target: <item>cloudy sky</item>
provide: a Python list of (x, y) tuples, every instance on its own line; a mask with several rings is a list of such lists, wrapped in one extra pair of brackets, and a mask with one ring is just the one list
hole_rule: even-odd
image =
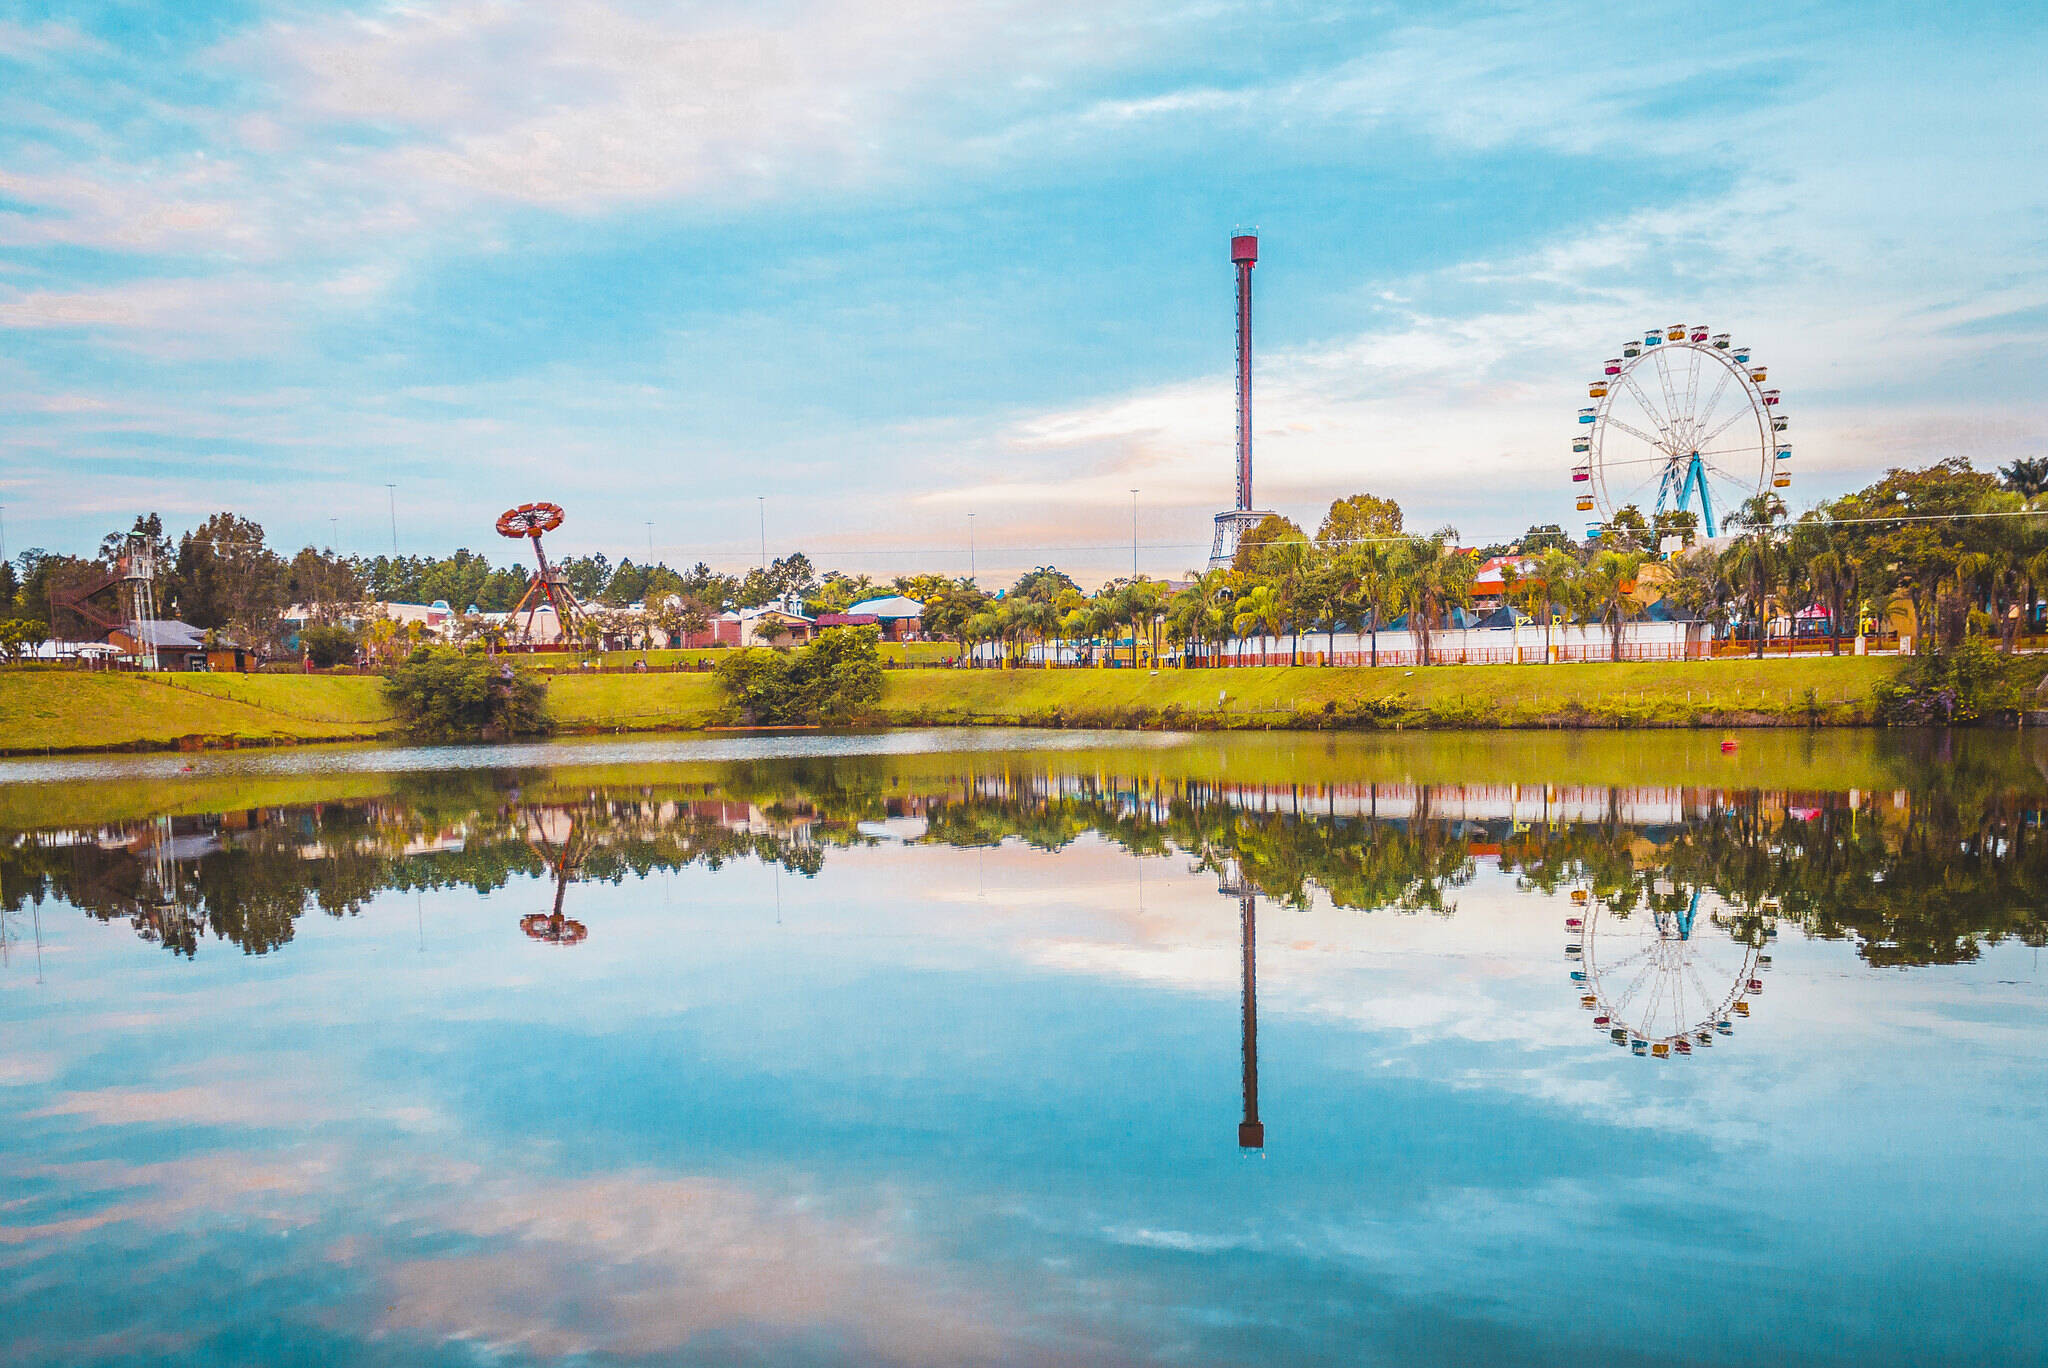
[(148, 508), (181, 526), (224, 506), (258, 517), (277, 541), (375, 553), (395, 538), (407, 552), (485, 545), (502, 506), (547, 497), (569, 508), (560, 548), (746, 566), (766, 541), (851, 570), (966, 569), (970, 518), (983, 577), (1052, 559), (1090, 580), (1128, 566), (1135, 486), (1143, 568), (1170, 574), (1198, 561), (1231, 490), (1231, 231), (1259, 229), (1259, 502), (1312, 522), (1331, 497), (1368, 488), (1477, 540), (1571, 518), (1566, 437), (1588, 373), (1645, 325), (1705, 321), (1756, 346), (1796, 423), (1799, 506), (1894, 465), (1964, 454), (1981, 466), (2048, 449), (2039, 367), (2048, 331), (2048, 22), (2025, 6), (1469, 7), (1187, 0), (890, 1), (342, 5), (182, 2), (157, 6), (0, 3), (0, 485), (8, 545), (81, 549)]

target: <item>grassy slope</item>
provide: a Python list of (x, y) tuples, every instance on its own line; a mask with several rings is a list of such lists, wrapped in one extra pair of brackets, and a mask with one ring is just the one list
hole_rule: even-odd
[(686, 730), (708, 726), (719, 701), (715, 680), (711, 674), (600, 674), (556, 677), (549, 683), (549, 707), (557, 725), (567, 731), (608, 730)]
[(252, 740), (327, 740), (374, 735), (390, 730), (393, 722), (380, 690), (381, 681), (371, 678), (202, 675), (146, 676), (60, 672), (11, 671), (0, 677), (0, 749), (14, 752), (170, 745), (185, 736), (203, 735)]
[(1226, 726), (1284, 725), (1304, 713), (1311, 721), (1333, 705), (1338, 717), (1374, 700), (1395, 708), (1391, 720), (1413, 725), (1497, 726), (1566, 725), (1713, 725), (1737, 721), (1805, 721), (1810, 691), (1824, 721), (1866, 721), (1868, 692), (1899, 667), (1893, 658), (1809, 657), (1674, 664), (1590, 664), (1433, 668), (1413, 670), (1292, 667), (1178, 671), (925, 671), (891, 674), (882, 710), (893, 724), (1031, 723), (1058, 714), (1069, 725), (1112, 724), (1177, 707), (1185, 721)]
[[(1805, 721), (1810, 689), (1826, 722), (1864, 721), (1868, 690), (1898, 667), (1890, 658), (1801, 659), (1684, 664), (1442, 667), (1416, 671), (1271, 667), (1221, 671), (901, 671), (888, 674), (881, 720), (890, 725), (1020, 724), (1109, 725), (1170, 721), (1196, 726), (1264, 727), (1334, 720), (1340, 725), (1366, 702), (1383, 701), (1403, 725), (1468, 726), (1719, 724), (1741, 721)], [(376, 677), (263, 675), (138, 676), (0, 671), (0, 751), (25, 752), (167, 746), (194, 735), (247, 741), (337, 740), (391, 735), (396, 727)], [(708, 673), (559, 676), (550, 683), (551, 709), (566, 732), (688, 730), (711, 724), (719, 696)]]

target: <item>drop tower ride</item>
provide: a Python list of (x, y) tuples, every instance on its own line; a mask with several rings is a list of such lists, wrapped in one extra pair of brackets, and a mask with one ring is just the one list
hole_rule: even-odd
[(1234, 507), (1216, 515), (1209, 568), (1230, 565), (1246, 532), (1270, 514), (1253, 506), (1252, 421), (1252, 338), (1251, 334), (1252, 272), (1258, 260), (1258, 238), (1254, 235), (1235, 235), (1231, 240), (1231, 255), (1236, 277), (1236, 494)]

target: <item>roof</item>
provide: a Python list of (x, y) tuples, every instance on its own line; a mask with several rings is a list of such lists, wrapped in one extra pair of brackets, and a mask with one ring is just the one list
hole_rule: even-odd
[(205, 632), (179, 620), (141, 620), (128, 624), (128, 632), (139, 644), (172, 649), (199, 649), (205, 646)]
[(880, 619), (921, 618), (923, 606), (921, 602), (901, 595), (895, 595), (864, 600), (850, 605), (846, 611), (847, 615), (865, 615)]

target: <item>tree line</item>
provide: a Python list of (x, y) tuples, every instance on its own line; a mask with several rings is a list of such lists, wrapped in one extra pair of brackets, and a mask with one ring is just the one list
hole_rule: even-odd
[[(1866, 487), (1793, 516), (1776, 496), (1765, 492), (1727, 517), (1731, 535), (1659, 556), (1662, 537), (1693, 538), (1685, 518), (1621, 508), (1596, 540), (1573, 542), (1554, 524), (1532, 526), (1514, 542), (1461, 549), (1455, 528), (1412, 534), (1396, 501), (1363, 492), (1333, 501), (1313, 535), (1291, 519), (1273, 515), (1247, 533), (1231, 564), (1174, 581), (1118, 577), (1089, 594), (1057, 566), (1039, 566), (993, 594), (971, 579), (909, 573), (885, 581), (817, 568), (801, 551), (738, 575), (588, 554), (561, 563), (600, 637), (642, 639), (700, 631), (718, 612), (790, 601), (810, 615), (841, 611), (868, 597), (899, 593), (924, 603), (924, 634), (1020, 660), (1038, 645), (1046, 662), (1120, 641), (1179, 646), (1184, 661), (1211, 659), (1246, 641), (1287, 642), (1285, 660), (1298, 663), (1304, 637), (1359, 631), (1376, 662), (1379, 632), (1398, 624), (1413, 633), (1426, 658), (1432, 635), (1460, 622), (1484, 559), (1503, 555), (1504, 598), (1531, 621), (1605, 626), (1618, 659), (1623, 628), (1659, 592), (1683, 613), (1752, 642), (1760, 655), (1776, 624), (1813, 620), (1840, 652), (1843, 639), (1895, 617), (1910, 623), (1921, 651), (1954, 653), (1973, 640), (2010, 650), (2035, 625), (2048, 570), (2048, 460), (2017, 460), (1993, 475), (1955, 457), (1917, 469), (1894, 469)], [(107, 537), (91, 559), (32, 549), (0, 567), (0, 635), (62, 634), (70, 625), (50, 622), (51, 591), (105, 572), (139, 536), (156, 552), (160, 613), (258, 645), (276, 640), (287, 605), (303, 604), (316, 622), (350, 616), (364, 601), (447, 602), (453, 610), (508, 611), (528, 587), (528, 569), (463, 548), (447, 556), (359, 557), (308, 546), (289, 556), (267, 545), (260, 523), (223, 511), (173, 540), (154, 513)]]

